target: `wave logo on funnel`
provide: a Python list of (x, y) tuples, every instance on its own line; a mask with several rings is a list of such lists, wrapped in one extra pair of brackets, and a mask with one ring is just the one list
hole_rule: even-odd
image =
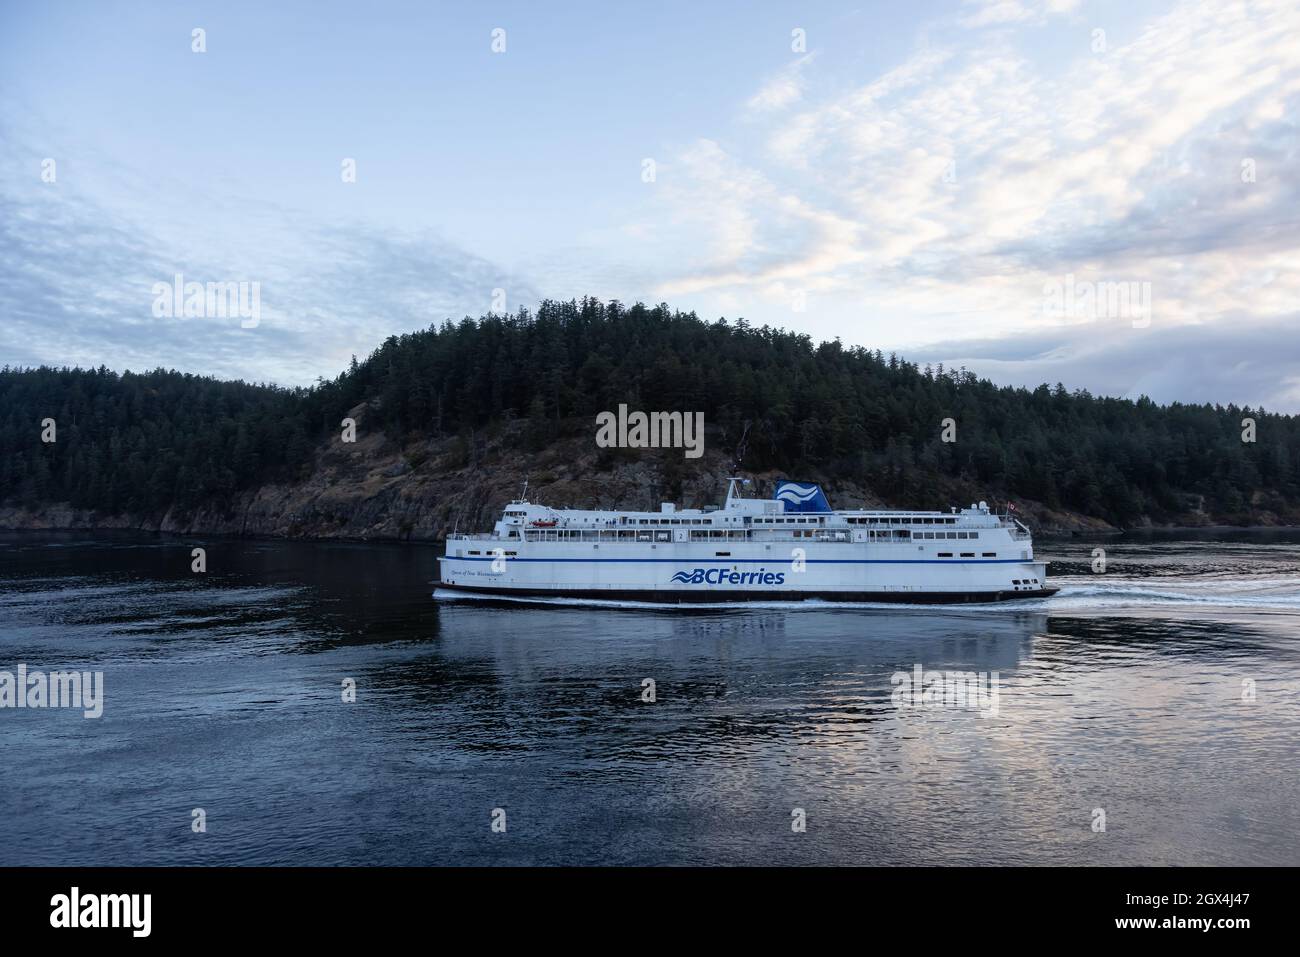
[(774, 499), (785, 503), (785, 512), (827, 512), (831, 511), (828, 501), (819, 486), (815, 484), (799, 483), (786, 481), (778, 484)]

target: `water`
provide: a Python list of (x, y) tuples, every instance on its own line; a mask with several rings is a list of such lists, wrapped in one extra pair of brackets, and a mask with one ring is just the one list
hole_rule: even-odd
[[(1056, 598), (985, 607), (780, 607), (658, 610), (431, 601), (435, 549), (413, 546), (163, 539), (125, 535), (15, 534), (0, 537), (0, 670), (102, 670), (107, 694), (103, 718), (88, 721), (79, 710), (0, 710), (0, 864), (583, 864), (736, 863), (943, 864), (1300, 864), (1300, 644), (1300, 534), (1245, 532), (1038, 543), (1062, 592)], [(891, 702), (892, 674), (928, 670), (999, 672), (997, 715), (959, 708), (900, 709)], [(190, 573), (190, 548), (207, 546), (208, 574)], [(1107, 549), (1107, 573), (1089, 571), (1095, 546)], [(506, 833), (491, 832), (493, 808), (505, 809)], [(357, 703), (342, 702), (343, 679), (356, 680)], [(641, 701), (643, 678), (655, 679), (657, 702)], [(191, 831), (193, 809), (206, 811), (207, 833)], [(807, 832), (792, 832), (792, 809), (804, 809)]]

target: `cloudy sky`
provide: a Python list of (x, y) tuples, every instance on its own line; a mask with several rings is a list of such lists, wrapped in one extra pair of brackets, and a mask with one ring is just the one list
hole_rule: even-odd
[[(662, 301), (708, 318), (742, 318), (970, 369), (1006, 384), (1057, 383), (1113, 395), (1300, 408), (1300, 3), (969, 0), (965, 2), (549, 4), (68, 2), (0, 0), (0, 363), (168, 367), (292, 385), (331, 375), (389, 335), (546, 297)], [(236, 317), (156, 317), (154, 287), (180, 273), (188, 282), (259, 282), (261, 322), (245, 329)]]

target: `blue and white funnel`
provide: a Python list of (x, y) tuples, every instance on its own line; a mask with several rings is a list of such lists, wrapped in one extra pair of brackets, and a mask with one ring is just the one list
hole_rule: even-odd
[(784, 502), (784, 512), (789, 513), (818, 513), (831, 511), (829, 503), (823, 492), (817, 484), (799, 483), (787, 481), (778, 482), (774, 496), (775, 500)]

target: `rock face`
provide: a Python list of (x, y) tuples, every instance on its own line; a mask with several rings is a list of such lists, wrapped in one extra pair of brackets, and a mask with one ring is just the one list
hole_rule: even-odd
[[(107, 515), (54, 504), (37, 510), (0, 506), (0, 529), (135, 529), (173, 533), (372, 540), (438, 540), (451, 531), (489, 530), (507, 502), (519, 496), (527, 479), (529, 499), (557, 506), (658, 508), (659, 502), (674, 501), (688, 508), (721, 503), (732, 464), (720, 441), (707, 443), (703, 458), (686, 460), (680, 450), (604, 450), (596, 448), (591, 434), (536, 442), (527, 422), (515, 422), (468, 439), (419, 440), (400, 445), (388, 437), (359, 430), (356, 443), (331, 442), (317, 449), (306, 478), (290, 484), (268, 484), (241, 493), (229, 507), (172, 508), (152, 515)], [(855, 482), (816, 475), (797, 475), (792, 478), (822, 483), (835, 507), (883, 507), (948, 508), (983, 498), (992, 502), (994, 491), (971, 490), (956, 483), (936, 490), (929, 501), (887, 502)], [(1050, 509), (1017, 498), (1022, 513), (1038, 531), (1106, 531), (1114, 528), (1100, 519)], [(762, 495), (768, 493), (779, 474), (746, 472)]]

